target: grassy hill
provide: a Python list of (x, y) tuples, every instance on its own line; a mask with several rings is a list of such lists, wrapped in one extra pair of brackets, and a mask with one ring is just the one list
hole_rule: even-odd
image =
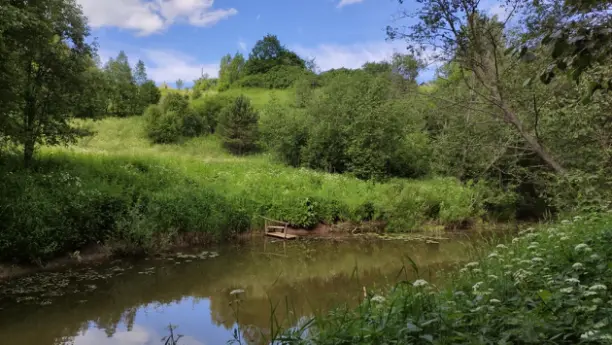
[[(170, 244), (190, 233), (190, 241), (220, 240), (249, 229), (262, 227), (261, 215), (284, 220), (296, 226), (310, 228), (321, 222), (365, 221), (376, 220), (388, 223), (388, 230), (401, 231), (419, 230), (424, 223), (455, 224), (479, 215), (482, 209), (482, 196), (480, 189), (463, 185), (452, 178), (432, 178), (424, 180), (390, 180), (385, 183), (373, 183), (348, 176), (287, 167), (276, 162), (272, 156), (263, 153), (247, 156), (232, 156), (224, 150), (218, 138), (214, 135), (189, 139), (176, 144), (162, 145), (151, 144), (144, 133), (145, 118), (136, 116), (125, 118), (107, 118), (97, 121), (82, 121), (77, 124), (92, 134), (67, 147), (43, 147), (38, 156), (38, 165), (34, 171), (19, 170), (17, 161), (8, 161), (3, 166), (2, 198), (9, 209), (0, 215), (0, 221), (8, 227), (0, 236), (0, 250), (4, 257), (46, 257), (76, 249), (90, 242), (105, 243), (120, 251), (150, 250)], [(267, 90), (230, 91), (245, 92), (261, 108), (270, 97), (271, 92)], [(276, 92), (277, 96), (289, 101), (290, 91)], [(19, 231), (25, 227), (32, 228), (31, 232)]]

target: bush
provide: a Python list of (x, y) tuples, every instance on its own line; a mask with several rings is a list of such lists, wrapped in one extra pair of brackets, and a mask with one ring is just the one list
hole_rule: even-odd
[(182, 233), (194, 232), (208, 235), (211, 240), (221, 240), (248, 229), (250, 225), (250, 218), (241, 200), (226, 197), (201, 183), (194, 189), (194, 182), (187, 179), (179, 171), (160, 166), (158, 162), (103, 158), (91, 156), (74, 157), (60, 156), (49, 160), (39, 160), (35, 170), (10, 169), (7, 164), (0, 166), (0, 225), (0, 260), (13, 260), (31, 262), (48, 259), (80, 249), (89, 244), (105, 244), (121, 252), (145, 251), (160, 248), (159, 238), (169, 238), (171, 244), (175, 236)]
[(234, 103), (230, 106), (225, 108), (221, 113), (219, 124), (219, 133), (222, 139), (224, 146), (233, 153), (238, 154), (244, 154), (254, 150), (258, 139), (258, 130), (257, 126), (259, 116), (252, 106), (250, 101), (246, 96), (242, 95), (235, 99)]
[(197, 114), (201, 117), (203, 117), (211, 133), (215, 133), (219, 118), (219, 117), (223, 109), (231, 105), (234, 100), (232, 97), (224, 94), (216, 94), (214, 95), (208, 95), (200, 99), (192, 104), (192, 107)]
[(182, 137), (195, 137), (209, 132), (210, 130), (206, 117), (201, 113), (191, 107), (186, 97), (176, 93), (168, 93), (161, 101), (159, 106), (154, 105), (147, 108), (145, 115), (147, 121), (147, 125), (146, 129), (148, 137), (155, 143), (171, 143), (176, 142)]
[(293, 86), (296, 81), (310, 74), (309, 72), (298, 66), (291, 66), (279, 65), (271, 68), (268, 72), (261, 74), (255, 74), (247, 75), (239, 80), (237, 84), (239, 87), (250, 88), (286, 89)]
[(189, 106), (188, 100), (182, 95), (178, 93), (174, 92), (170, 92), (165, 95), (161, 100), (160, 105), (161, 111), (164, 113), (171, 111), (177, 112), (182, 114)]
[(260, 119), (260, 130), (261, 146), (274, 153), (280, 160), (286, 164), (296, 167), (300, 165), (301, 153), (302, 149), (306, 145), (308, 137), (308, 130), (304, 118), (304, 114), (286, 106), (281, 105), (276, 98), (272, 98), (265, 108)]
[(178, 141), (184, 132), (183, 119), (182, 115), (178, 112), (173, 110), (168, 111), (157, 115), (158, 111), (154, 111), (157, 117), (148, 117), (147, 126), (146, 130), (149, 138), (155, 143), (165, 144), (166, 143), (173, 143)]
[(316, 78), (313, 76), (305, 76), (298, 79), (295, 83), (295, 103), (296, 107), (300, 108), (304, 108), (311, 102), (314, 97), (314, 91), (316, 84)]

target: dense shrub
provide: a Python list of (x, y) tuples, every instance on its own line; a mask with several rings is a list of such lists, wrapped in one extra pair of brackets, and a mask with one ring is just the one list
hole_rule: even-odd
[(301, 153), (302, 149), (306, 144), (308, 137), (308, 129), (306, 125), (304, 113), (295, 109), (286, 106), (280, 103), (276, 98), (272, 98), (263, 111), (260, 120), (260, 128), (261, 146), (272, 152), (284, 163), (295, 167), (299, 166), (301, 162)]
[(222, 110), (232, 104), (234, 100), (233, 97), (223, 94), (216, 94), (212, 95), (208, 95), (192, 103), (192, 107), (197, 114), (205, 119), (207, 125), (211, 133), (215, 132)]
[(252, 88), (285, 89), (293, 86), (296, 81), (309, 75), (310, 73), (306, 71), (302, 68), (297, 66), (286, 66), (282, 65), (272, 67), (266, 74), (253, 74), (247, 75), (239, 80), (237, 84), (239, 87)]
[(159, 239), (165, 236), (170, 237), (187, 232), (196, 232), (207, 234), (211, 240), (227, 238), (235, 232), (245, 231), (250, 225), (250, 218), (240, 200), (233, 201), (203, 185), (194, 188), (193, 183), (177, 172), (161, 166), (143, 161), (133, 161), (118, 159), (102, 159), (84, 156), (79, 158), (57, 159), (39, 162), (36, 171), (13, 170), (4, 165), (0, 173), (0, 222), (2, 226), (0, 233), (0, 260), (38, 261), (47, 259), (79, 249), (88, 244), (102, 244), (117, 245), (117, 249), (148, 250), (160, 244)]
[[(420, 177), (429, 173), (430, 154), (428, 135), (423, 133), (424, 121), (419, 121), (422, 116), (415, 111), (411, 99), (397, 97), (390, 80), (382, 76), (373, 76), (362, 71), (342, 73), (330, 80), (328, 85), (315, 94), (313, 88), (313, 78), (302, 78), (296, 88), (296, 106), (306, 106), (305, 113), (298, 116), (289, 115), (296, 112), (286, 109), (272, 109), (279, 106), (271, 105), (269, 112), (275, 114), (261, 124), (267, 146), (271, 149), (284, 161), (295, 166), (300, 165), (329, 172), (340, 173), (349, 172), (362, 179), (382, 179), (393, 176), (398, 177)], [(274, 133), (274, 127), (278, 127), (278, 133)]]
[(172, 143), (177, 141), (182, 137), (195, 137), (209, 132), (210, 131), (206, 116), (201, 112), (191, 107), (186, 97), (176, 93), (170, 93), (161, 99), (160, 105), (152, 105), (145, 111), (145, 115), (147, 123), (146, 130), (148, 137), (155, 143)]
[(258, 129), (257, 125), (259, 116), (251, 104), (250, 100), (246, 96), (242, 95), (235, 99), (232, 105), (223, 109), (219, 121), (219, 133), (222, 139), (224, 146), (233, 153), (238, 154), (244, 154), (254, 150), (258, 139)]
[(183, 132), (183, 120), (182, 113), (175, 110), (163, 111), (157, 106), (153, 105), (148, 108), (146, 112), (147, 116), (147, 125), (146, 129), (148, 137), (155, 143), (172, 143), (179, 140)]

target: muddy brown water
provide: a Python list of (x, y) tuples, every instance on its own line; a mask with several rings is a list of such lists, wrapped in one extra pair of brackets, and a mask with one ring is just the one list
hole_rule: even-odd
[(344, 305), (354, 306), (362, 300), (364, 285), (371, 292), (379, 291), (398, 281), (417, 279), (408, 257), (418, 265), (420, 277), (432, 281), (442, 278), (439, 273), (453, 268), (455, 263), (466, 260), (470, 242), (466, 239), (455, 239), (437, 244), (431, 244), (393, 240), (358, 239), (339, 241), (299, 241), (286, 242), (270, 239), (260, 239), (239, 245), (225, 246), (164, 257), (135, 261), (116, 261), (91, 267), (39, 273), (0, 283), (0, 343), (26, 345), (135, 345), (164, 344), (163, 338), (169, 335), (168, 325), (175, 327), (174, 333), (182, 335), (177, 344), (183, 345), (224, 344), (233, 339), (235, 330), (245, 344), (265, 343), (273, 323), (286, 328), (298, 326), (313, 315)]

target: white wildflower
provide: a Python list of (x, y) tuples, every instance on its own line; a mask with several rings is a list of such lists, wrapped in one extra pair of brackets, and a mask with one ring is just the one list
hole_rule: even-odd
[(544, 262), (544, 259), (539, 257), (535, 257), (530, 260), (535, 263), (536, 262)]
[(488, 257), (489, 258), (495, 258), (499, 257), (499, 254), (497, 252), (493, 252), (489, 254)]
[(576, 278), (567, 278), (569, 279), (565, 279), (566, 284), (567, 283), (578, 284), (580, 283), (580, 280)]
[(497, 299), (490, 299), (489, 302), (493, 304), (497, 304), (501, 303), (501, 301)]
[(505, 249), (508, 247), (503, 244), (498, 244), (496, 247), (496, 248), (501, 249)]
[(584, 265), (581, 263), (577, 262), (572, 265), (572, 268), (576, 270), (580, 270), (584, 268)]
[(428, 285), (428, 282), (422, 279), (418, 279), (420, 280), (416, 280), (413, 284), (414, 287), (422, 287)]
[(599, 255), (595, 253), (596, 254), (592, 254), (590, 257), (590, 259), (594, 260), (598, 260), (600, 257)]
[(456, 296), (465, 296), (466, 294), (462, 291), (455, 291), (454, 294)]
[(583, 294), (583, 296), (588, 297), (592, 296), (597, 295), (597, 292), (593, 291), (585, 291)]
[(582, 217), (580, 216), (576, 216), (572, 219), (575, 221), (579, 221), (582, 220)]
[(488, 274), (488, 278), (490, 279), (497, 280), (498, 278), (498, 276), (490, 274), (489, 276)]
[(385, 297), (378, 295), (375, 296), (371, 298), (371, 301), (374, 302), (378, 303), (382, 303), (386, 300)]
[(525, 238), (528, 239), (532, 239), (538, 236), (537, 235), (536, 233), (527, 233), (529, 234), (525, 235)]
[(605, 285), (601, 284), (595, 284), (590, 287), (589, 288), (590, 291), (603, 291), (607, 290), (607, 287)]
[(561, 288), (559, 291), (563, 293), (572, 293), (573, 291), (573, 287), (568, 287), (566, 288)]
[(462, 274), (467, 272), (468, 271), (467, 268), (462, 268), (458, 271), (461, 273), (462, 273)]
[(575, 251), (580, 251), (584, 250), (589, 247), (588, 245), (584, 243), (581, 243), (575, 246)]
[(569, 237), (565, 236), (561, 236), (559, 240), (561, 241), (565, 241), (569, 240)]
[(512, 243), (517, 243), (521, 240), (519, 238), (513, 238)]
[(527, 265), (531, 263), (531, 261), (529, 260), (524, 259), (520, 261), (520, 264)]
[(471, 262), (465, 265), (466, 268), (471, 268), (476, 267), (480, 264), (477, 262)]
[(599, 331), (588, 331), (585, 333), (581, 334), (580, 338), (586, 340), (592, 339), (596, 336), (598, 335)]
[(563, 220), (562, 219), (561, 224), (568, 224), (571, 222), (568, 220)]
[(474, 273), (481, 273), (482, 271), (481, 269), (477, 268), (476, 268), (471, 271)]
[(477, 283), (473, 285), (472, 289), (475, 291), (479, 289), (482, 284), (484, 284), (484, 282), (480, 281), (482, 282), (477, 282)]
[(505, 269), (512, 269), (513, 267), (513, 265), (509, 264), (505, 265), (502, 267)]
[(539, 249), (538, 248), (538, 246), (536, 245), (530, 245), (526, 248), (529, 250)]
[(591, 301), (595, 304), (602, 304), (603, 302), (604, 301), (600, 298), (595, 298)]

